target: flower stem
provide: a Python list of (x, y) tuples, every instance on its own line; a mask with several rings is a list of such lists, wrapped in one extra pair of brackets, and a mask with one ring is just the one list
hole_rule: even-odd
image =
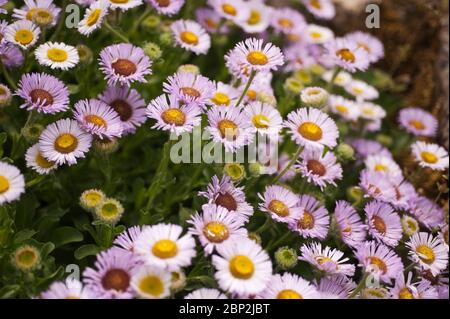
[(119, 31), (113, 27), (105, 20), (104, 22), (104, 26), (112, 33), (118, 38), (124, 42), (128, 43), (130, 42), (128, 38), (123, 34)]
[(332, 75), (331, 79), (328, 83), (327, 87), (327, 91), (331, 94), (333, 92), (334, 84), (336, 83), (334, 83), (341, 70), (341, 68), (340, 67), (336, 67)]
[(286, 232), (285, 232), (283, 236), (282, 236), (277, 240), (271, 244), (268, 245), (266, 249), (266, 251), (270, 251), (272, 249), (276, 247), (289, 237), (291, 233), (292, 232), (288, 231)]
[(250, 87), (256, 75), (256, 71), (253, 70), (250, 75), (246, 85), (235, 107), (238, 107), (241, 103)]
[(349, 299), (352, 299), (356, 297), (358, 293), (366, 287), (366, 282), (368, 275), (368, 273), (365, 273), (358, 285), (352, 293), (350, 294)]
[(3, 64), (0, 59), (0, 63), (3, 75), (6, 80), (11, 88), (14, 90), (17, 90), (17, 86), (15, 81), (12, 78), (4, 64)]
[(297, 160), (304, 148), (303, 146), (299, 146), (299, 147), (297, 150), (297, 151), (289, 163), (276, 177), (273, 181), (272, 183), (275, 184), (281, 179), (292, 166)]

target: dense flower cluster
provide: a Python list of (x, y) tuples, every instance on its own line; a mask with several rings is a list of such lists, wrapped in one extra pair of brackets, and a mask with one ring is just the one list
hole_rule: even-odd
[[(292, 7), (275, 7), (276, 1), (252, 0), (209, 0), (201, 6), (184, 0), (76, 0), (84, 12), (75, 28), (64, 26), (64, 8), (52, 0), (24, 0), (24, 4), (7, 11), (0, 0), (0, 63), (2, 68), (0, 88), (0, 124), (5, 131), (0, 146), (8, 139), (0, 164), (0, 245), (9, 253), (0, 255), (0, 271), (11, 278), (22, 272), (46, 276), (39, 286), (34, 283), (20, 294), (38, 298), (156, 298), (179, 297), (188, 299), (261, 298), (293, 299), (320, 298), (448, 298), (448, 213), (440, 205), (445, 183), (437, 181), (429, 194), (423, 191), (419, 178), (434, 174), (445, 180), (449, 164), (448, 151), (433, 142), (438, 126), (435, 116), (417, 107), (384, 107), (383, 92), (364, 77), (384, 55), (383, 43), (369, 33), (358, 31), (337, 38), (334, 31), (319, 24), (336, 16), (336, 8), (331, 0), (292, 1)], [(228, 154), (236, 155), (264, 138), (278, 150), (268, 158), (259, 154), (254, 162), (170, 164), (171, 137), (196, 136), (196, 128)], [(64, 278), (60, 272), (50, 270), (74, 260), (83, 260), (82, 278)], [(62, 245), (73, 248), (59, 261), (49, 254)], [(27, 119), (18, 131), (14, 126), (23, 118), (26, 112)], [(402, 158), (407, 153), (412, 164)], [(205, 153), (205, 147), (192, 152)]]

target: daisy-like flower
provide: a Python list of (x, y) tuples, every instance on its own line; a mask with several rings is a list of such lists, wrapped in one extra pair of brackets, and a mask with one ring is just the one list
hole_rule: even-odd
[(178, 13), (184, 4), (186, 0), (147, 0), (156, 10), (159, 14), (168, 15), (166, 16), (171, 16)]
[(309, 12), (319, 19), (330, 20), (335, 17), (336, 11), (334, 5), (331, 0), (303, 0), (303, 3)]
[(31, 168), (39, 174), (46, 175), (56, 169), (58, 165), (54, 162), (50, 161), (43, 157), (39, 149), (39, 144), (37, 143), (29, 148), (26, 152), (25, 157), (27, 167)]
[(294, 221), (294, 218), (298, 218), (302, 212), (302, 208), (297, 206), (299, 201), (298, 196), (288, 189), (284, 187), (275, 185), (267, 186), (263, 194), (257, 194), (262, 202), (259, 205), (259, 209), (264, 212), (268, 213), (275, 221), (288, 223)]
[(7, 105), (10, 103), (12, 96), (12, 94), (10, 90), (6, 85), (0, 84), (0, 107), (2, 107)]
[(360, 244), (357, 248), (355, 255), (361, 265), (366, 273), (371, 273), (375, 276), (379, 276), (379, 279), (384, 282), (389, 283), (396, 278), (399, 273), (403, 271), (404, 267), (400, 258), (395, 252), (383, 244), (379, 244), (373, 241), (368, 241)]
[(346, 35), (346, 38), (350, 39), (351, 41), (356, 42), (358, 46), (365, 50), (368, 54), (371, 63), (375, 63), (384, 57), (384, 47), (381, 41), (375, 37), (365, 32), (357, 31)]
[(15, 44), (24, 49), (28, 49), (36, 43), (39, 37), (41, 31), (39, 27), (32, 22), (27, 20), (20, 20), (12, 23), (6, 27), (5, 34), (5, 39), (10, 42)]
[(212, 253), (215, 248), (224, 244), (229, 241), (235, 240), (239, 240), (243, 238), (247, 238), (247, 232), (245, 228), (243, 228), (243, 220), (237, 219), (224, 207), (213, 204), (206, 204), (202, 206), (202, 214), (195, 213), (188, 222), (188, 223), (192, 225), (189, 230), (190, 234), (197, 236), (201, 244), (204, 248), (205, 254), (208, 255)]
[(211, 182), (208, 184), (206, 192), (199, 192), (199, 195), (207, 198), (209, 204), (214, 204), (226, 208), (232, 215), (237, 214), (237, 218), (247, 221), (252, 214), (253, 216), (253, 207), (246, 201), (245, 194), (242, 187), (235, 187), (229, 176), (225, 175), (219, 180), (218, 176), (213, 176)]
[(137, 240), (138, 239), (142, 231), (142, 227), (138, 225), (137, 226), (133, 226), (127, 229), (117, 236), (113, 243), (117, 246), (121, 248), (129, 251), (134, 252), (136, 239)]
[(194, 103), (203, 108), (208, 104), (213, 96), (215, 89), (214, 83), (204, 76), (195, 74), (190, 72), (179, 72), (169, 77), (163, 85), (164, 91), (165, 93), (176, 96), (184, 104)]
[(377, 242), (381, 242), (389, 246), (396, 247), (403, 234), (400, 217), (389, 204), (377, 201), (373, 201), (365, 205), (364, 210), (367, 216), (368, 232)]
[(211, 46), (211, 39), (209, 35), (206, 31), (201, 25), (194, 21), (190, 20), (179, 20), (172, 23), (171, 27), (172, 33), (176, 42), (183, 48), (189, 51), (191, 51), (198, 55), (207, 53)]
[(417, 263), (420, 269), (430, 271), (433, 276), (436, 276), (446, 269), (447, 269), (448, 261), (449, 257), (448, 252), (443, 242), (437, 237), (433, 237), (433, 235), (425, 232), (420, 232), (415, 234), (414, 234), (406, 244), (406, 245), (410, 250), (409, 252), (410, 258), (413, 262)]
[(79, 61), (79, 57), (78, 52), (75, 47), (62, 43), (51, 42), (47, 42), (42, 44), (35, 50), (35, 54), (36, 58), (41, 65), (49, 66), (52, 69), (56, 69), (67, 70), (74, 67)]
[(95, 297), (105, 299), (130, 299), (135, 296), (131, 284), (131, 279), (133, 275), (138, 268), (139, 264), (136, 257), (131, 252), (115, 247), (113, 247), (106, 251), (102, 252), (97, 255), (97, 259), (95, 263), (95, 268), (87, 267), (83, 273), (83, 281), (86, 288), (90, 290)]
[[(336, 76), (334, 80), (334, 84), (338, 86), (343, 87), (347, 86), (353, 79), (351, 74), (347, 72), (343, 71), (340, 71)], [(326, 81), (326, 82), (330, 82), (333, 77), (334, 73), (333, 69), (328, 71), (322, 74), (322, 79)]]
[(86, 11), (83, 19), (79, 22), (78, 27), (78, 31), (82, 34), (88, 36), (94, 31), (100, 27), (105, 17), (108, 13), (111, 3), (109, 0), (97, 0), (92, 3)]
[(262, 292), (258, 294), (258, 297), (265, 299), (316, 299), (318, 296), (317, 290), (314, 286), (304, 279), (295, 274), (292, 274), (287, 272), (282, 275), (278, 274), (273, 275), (270, 280), (266, 288)]
[(138, 297), (146, 299), (161, 299), (166, 297), (170, 295), (171, 273), (162, 269), (149, 266), (141, 266), (132, 276), (130, 284), (133, 289)]
[(183, 104), (180, 105), (179, 101), (175, 95), (166, 96), (164, 93), (150, 102), (147, 108), (147, 116), (157, 121), (152, 128), (154, 128), (174, 133), (178, 136), (185, 132), (192, 132), (194, 127), (200, 125), (201, 119), (201, 110), (195, 103)]
[(337, 145), (337, 139), (339, 134), (338, 129), (335, 123), (326, 113), (314, 108), (301, 108), (288, 114), (287, 119), (284, 124), (290, 131), (293, 140), (299, 145), (303, 146), (308, 149), (310, 148), (321, 149), (325, 146), (332, 148)]
[(18, 168), (14, 166), (4, 162), (0, 162), (0, 205), (7, 203), (12, 202), (18, 199), (25, 190), (25, 181), (24, 177), (21, 173)]
[(321, 298), (322, 299), (348, 299), (350, 295), (352, 290), (356, 289), (356, 284), (344, 276), (331, 276), (329, 277), (325, 277), (320, 279), (320, 283), (318, 285), (316, 282), (316, 287)]
[(250, 38), (242, 42), (239, 42), (225, 57), (227, 67), (233, 70), (238, 64), (242, 70), (249, 71), (256, 71), (263, 72), (277, 69), (284, 64), (284, 56), (279, 48), (271, 43), (266, 43), (266, 45), (262, 39)]
[(377, 155), (389, 157), (393, 157), (389, 150), (385, 148), (382, 144), (376, 141), (370, 140), (368, 139), (359, 138), (350, 140), (351, 145), (355, 150), (357, 154), (360, 159), (364, 159), (369, 156), (372, 155)]
[(114, 86), (109, 86), (103, 93), (98, 96), (98, 99), (110, 106), (114, 111), (118, 113), (123, 128), (122, 135), (133, 133), (146, 121), (146, 105), (144, 100), (137, 90), (122, 86), (118, 87)]
[(288, 47), (284, 49), (284, 53), (286, 61), (285, 70), (287, 72), (294, 72), (300, 70), (305, 69), (314, 65), (316, 61), (314, 57), (310, 55), (307, 48), (302, 44), (296, 44)]
[(134, 46), (128, 43), (122, 43), (120, 44), (115, 44), (102, 49), (99, 60), (100, 68), (104, 74), (108, 82), (108, 85), (113, 86), (119, 83), (119, 84), (129, 86), (134, 82), (146, 82), (145, 76), (152, 74), (151, 65), (152, 67), (152, 62), (144, 52), (142, 48)]
[(409, 210), (419, 222), (429, 229), (437, 227), (443, 224), (445, 219), (445, 213), (443, 209), (433, 201), (423, 196), (419, 196), (412, 199), (409, 203)]
[(308, 106), (313, 107), (321, 108), (327, 105), (328, 104), (329, 94), (326, 90), (320, 87), (307, 87), (301, 91), (300, 98), (301, 96), (301, 101)]
[(68, 110), (69, 104), (69, 92), (67, 86), (61, 81), (54, 76), (43, 73), (28, 73), (21, 76), (16, 94), (25, 100), (23, 104), (19, 107), (24, 108), (30, 111), (36, 110), (40, 113), (48, 114), (52, 114)]
[(250, 13), (245, 1), (239, 0), (208, 0), (208, 4), (222, 17), (235, 22), (239, 21), (243, 21), (249, 18)]
[(81, 100), (76, 103), (74, 107), (74, 118), (79, 124), (81, 128), (101, 139), (105, 138), (109, 139), (122, 136), (122, 126), (120, 118), (117, 112), (116, 112), (108, 105), (100, 100), (94, 99), (86, 100)]
[(259, 245), (252, 240), (248, 239), (242, 240), (230, 241), (216, 248), (219, 255), (212, 255), (212, 262), (216, 270), (215, 277), (218, 282), (220, 288), (226, 291), (237, 294), (241, 296), (246, 296), (258, 294), (265, 289), (272, 276), (272, 264), (268, 255)]
[(95, 189), (88, 189), (83, 192), (80, 196), (80, 206), (87, 211), (94, 213), (95, 213), (95, 208), (105, 201), (106, 197), (106, 195), (101, 190)]
[(359, 47), (357, 43), (348, 39), (344, 38), (336, 38), (324, 44), (325, 49), (327, 53), (327, 58), (338, 66), (343, 68), (345, 70), (353, 73), (359, 70), (364, 71), (369, 67), (370, 60), (368, 54), (363, 48)]
[(143, 2), (142, 0), (109, 0), (111, 7), (112, 10), (119, 9), (122, 11), (126, 11), (133, 8), (140, 6)]
[(341, 201), (337, 201), (335, 211), (336, 225), (339, 232), (344, 243), (353, 248), (356, 248), (360, 244), (366, 239), (367, 231), (367, 227), (362, 221), (358, 213), (351, 204), (343, 200), (339, 200)]
[(284, 7), (286, 8), (281, 8), (273, 9), (271, 13), (271, 25), (276, 32), (282, 33), (286, 35), (290, 35), (296, 33), (300, 33), (306, 29), (307, 25), (304, 16), (297, 11), (288, 7)]
[(278, 110), (271, 106), (262, 102), (254, 102), (247, 105), (244, 109), (244, 115), (247, 119), (247, 121), (251, 123), (257, 132), (261, 134), (274, 135), (278, 135), (282, 128), (282, 124), (283, 120)]
[(375, 172), (378, 172), (387, 176), (394, 176), (403, 175), (400, 167), (392, 158), (388, 156), (376, 155), (369, 155), (365, 160), (365, 164), (367, 169)]
[(239, 20), (235, 22), (247, 33), (260, 33), (265, 31), (269, 27), (271, 19), (271, 14), (273, 9), (270, 7), (265, 5), (263, 1), (257, 0), (250, 0), (245, 3), (250, 13), (247, 19), (239, 21)]
[(121, 203), (117, 200), (113, 198), (107, 198), (99, 204), (93, 211), (94, 214), (97, 219), (102, 222), (114, 226), (119, 221), (122, 216), (124, 212), (124, 208)]
[(301, 214), (294, 221), (289, 224), (290, 229), (299, 233), (302, 237), (309, 238), (314, 238), (325, 239), (328, 233), (329, 225), (329, 215), (327, 210), (318, 200), (313, 197), (309, 195), (300, 195), (298, 205), (303, 210)]
[(402, 273), (397, 276), (394, 287), (390, 289), (391, 298), (396, 299), (438, 299), (438, 293), (435, 287), (432, 286), (431, 283), (425, 280), (420, 280), (422, 281), (416, 283), (412, 283), (413, 273), (409, 272), (407, 275), (407, 277)]
[(417, 161), (421, 167), (430, 168), (434, 170), (441, 171), (446, 170), (449, 166), (449, 156), (447, 151), (442, 147), (436, 144), (417, 141), (411, 147), (413, 153)]
[(413, 185), (404, 178), (402, 174), (392, 176), (390, 174), (389, 179), (395, 191), (395, 197), (388, 202), (396, 208), (405, 210), (410, 208), (410, 204), (418, 195)]
[(25, 6), (21, 7), (20, 9), (16, 8), (14, 10), (13, 17), (18, 20), (26, 20), (31, 21), (36, 20), (40, 18), (47, 21), (46, 25), (50, 25), (53, 26), (57, 23), (61, 9), (54, 4), (52, 0), (24, 0)]
[(254, 130), (251, 126), (251, 123), (247, 121), (241, 109), (242, 108), (219, 106), (211, 109), (207, 112), (208, 122), (206, 129), (211, 135), (213, 140), (218, 143), (222, 143), (226, 151), (234, 152), (242, 147), (251, 143), (254, 138)]
[(331, 29), (321, 26), (313, 24), (309, 24), (307, 28), (307, 41), (312, 44), (323, 44), (333, 39), (334, 37), (334, 33)]
[(224, 33), (228, 31), (228, 26), (221, 24), (221, 16), (217, 12), (212, 9), (208, 8), (204, 8), (202, 7), (195, 10), (196, 21), (205, 28), (206, 31), (210, 33)]
[(190, 293), (183, 298), (186, 299), (209, 299), (213, 300), (220, 299), (228, 299), (226, 295), (225, 295), (220, 291), (216, 289), (206, 288), (202, 288), (195, 290)]
[(67, 163), (67, 164), (72, 165), (76, 163), (78, 158), (84, 158), (90, 147), (92, 142), (92, 136), (81, 129), (76, 121), (68, 119), (61, 119), (54, 123), (48, 125), (39, 138), (39, 147), (43, 157), (50, 161), (55, 162), (59, 165)]
[(403, 230), (403, 233), (408, 237), (409, 237), (416, 233), (420, 230), (420, 227), (418, 221), (414, 218), (410, 216), (406, 215), (403, 215), (401, 219), (402, 226)]
[(215, 82), (215, 88), (214, 92), (210, 101), (211, 106), (227, 106), (234, 105), (237, 101), (241, 94), (239, 91), (232, 86), (221, 82), (217, 82), (216, 84)]
[(347, 121), (355, 121), (359, 118), (360, 114), (360, 109), (357, 104), (353, 101), (337, 95), (331, 95), (329, 99), (329, 104), (331, 112), (332, 112), (338, 115), (343, 119)]
[(196, 253), (195, 248), (195, 239), (189, 234), (181, 236), (183, 230), (180, 226), (172, 224), (157, 224), (143, 229), (141, 234), (135, 242), (135, 253), (140, 256), (142, 261), (149, 265), (165, 269), (171, 271), (177, 270), (182, 267), (189, 266)]
[(343, 173), (342, 167), (337, 161), (336, 156), (331, 152), (324, 153), (321, 149), (307, 149), (302, 152), (298, 161), (294, 168), (299, 170), (302, 176), (307, 179), (309, 183), (319, 186), (322, 190), (329, 184), (337, 186), (335, 181), (342, 179)]
[(360, 181), (359, 185), (363, 190), (365, 194), (365, 197), (370, 197), (386, 202), (391, 202), (395, 201), (396, 195), (395, 189), (390, 181), (386, 177), (385, 175), (379, 172), (371, 171), (367, 169), (363, 169), (360, 174)]
[(321, 243), (313, 243), (309, 245), (307, 243), (300, 248), (301, 255), (299, 259), (307, 262), (316, 268), (320, 271), (328, 275), (343, 275), (349, 277), (353, 277), (355, 270), (355, 266), (346, 262), (350, 259), (348, 258), (344, 258), (344, 253), (340, 250), (329, 248), (331, 247), (325, 246), (323, 249)]
[(359, 108), (360, 113), (360, 117), (366, 120), (371, 121), (380, 121), (386, 116), (386, 112), (380, 105), (369, 102), (361, 102), (356, 104)]
[(411, 107), (402, 109), (399, 114), (399, 121), (401, 126), (408, 132), (416, 136), (431, 137), (435, 137), (438, 126), (438, 122), (436, 118), (431, 114), (419, 108)]
[(8, 1), (6, 0), (0, 0), (0, 14), (4, 14), (7, 13), (7, 10), (3, 9), (3, 7), (6, 3), (7, 4)]
[(87, 288), (83, 287), (83, 284), (79, 281), (75, 279), (68, 279), (64, 282), (54, 282), (46, 291), (41, 293), (40, 296), (41, 299), (92, 299), (93, 297), (90, 292)]
[[(346, 92), (354, 96), (357, 100), (361, 102), (364, 101), (374, 100), (378, 98), (379, 94), (378, 90), (374, 87), (363, 81), (354, 79), (348, 83), (344, 88)], [(369, 114), (366, 115), (370, 115), (370, 112)]]
[(19, 48), (12, 44), (5, 41), (1, 42), (0, 43), (0, 62), (6, 67), (10, 68), (17, 67), (23, 64), (24, 58), (24, 56), (22, 52)]

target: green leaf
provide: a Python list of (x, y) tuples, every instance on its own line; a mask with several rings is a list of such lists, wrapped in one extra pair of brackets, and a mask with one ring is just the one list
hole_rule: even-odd
[(33, 237), (36, 233), (36, 231), (31, 229), (25, 229), (18, 232), (14, 235), (13, 242), (15, 244), (19, 244), (26, 240), (27, 240)]
[(7, 285), (9, 286), (5, 286), (0, 289), (0, 299), (5, 299), (14, 297), (19, 290), (20, 290), (20, 286), (18, 285)]
[(63, 246), (63, 245), (75, 242), (79, 242), (83, 240), (83, 236), (82, 233), (75, 228), (71, 227), (60, 227), (53, 231), (51, 236), (51, 240), (55, 245), (57, 247)]
[(74, 255), (77, 260), (80, 260), (84, 258), (89, 256), (96, 255), (102, 249), (96, 245), (91, 244), (87, 244), (80, 247), (74, 252)]

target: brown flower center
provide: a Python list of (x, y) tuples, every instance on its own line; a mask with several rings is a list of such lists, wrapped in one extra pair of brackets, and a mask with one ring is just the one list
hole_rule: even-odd
[(325, 175), (327, 171), (324, 165), (317, 160), (312, 159), (308, 161), (307, 166), (308, 171), (312, 172), (314, 174), (319, 176), (323, 176)]
[(230, 211), (236, 211), (237, 209), (237, 203), (233, 196), (227, 192), (225, 193), (219, 193), (215, 201), (215, 204), (223, 207), (229, 210)]
[(132, 108), (126, 101), (118, 99), (110, 103), (110, 105), (119, 115), (120, 119), (124, 122), (130, 119), (133, 113), (133, 109)]
[(127, 59), (118, 59), (118, 60), (112, 63), (111, 65), (114, 70), (116, 74), (123, 76), (129, 76), (135, 73), (136, 73), (137, 69), (136, 64), (131, 61)]
[(130, 277), (128, 273), (122, 269), (112, 269), (108, 271), (107, 271), (103, 277), (101, 283), (102, 281), (102, 286), (107, 290), (114, 290), (123, 292), (127, 290), (129, 286), (130, 282)]
[(32, 102), (35, 103), (39, 102), (38, 101), (43, 104), (44, 107), (53, 104), (54, 100), (53, 101), (53, 97), (48, 91), (41, 89), (33, 89), (30, 93), (30, 97)]

